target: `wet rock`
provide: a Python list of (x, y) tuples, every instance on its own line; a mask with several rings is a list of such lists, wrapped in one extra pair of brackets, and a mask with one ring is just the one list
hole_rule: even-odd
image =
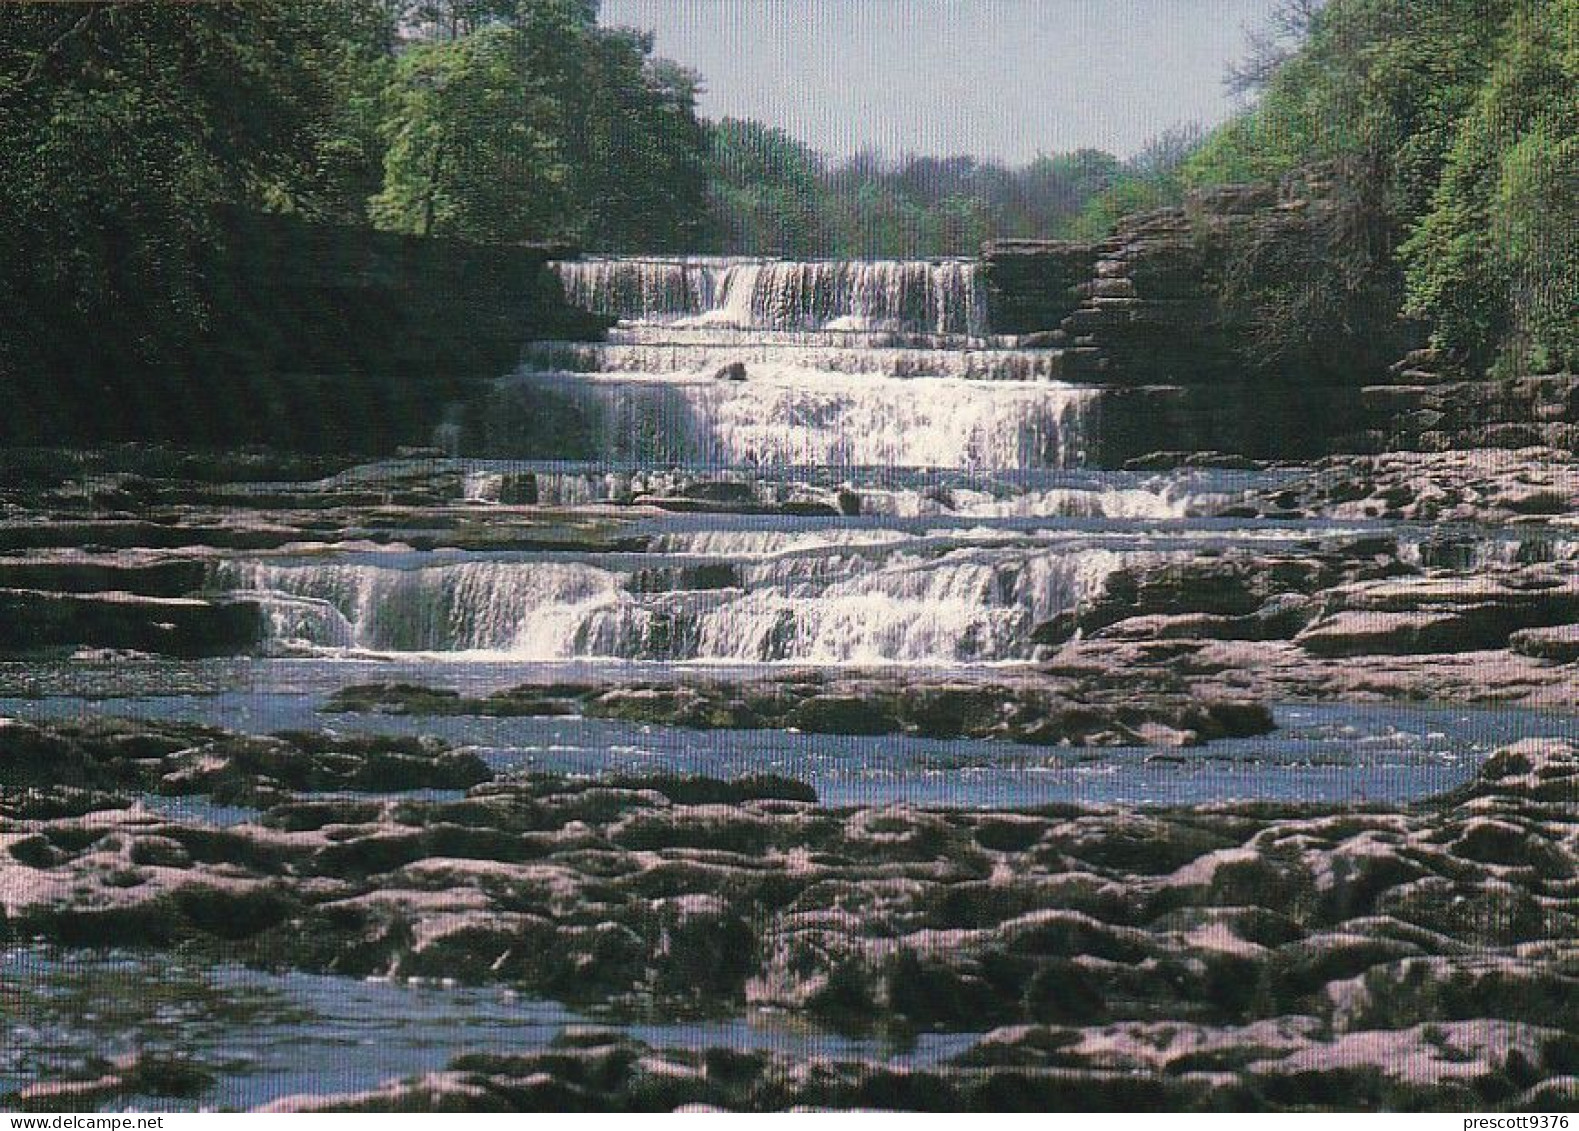
[(28, 1112), (78, 1112), (97, 1108), (111, 1101), (128, 1101), (140, 1097), (197, 1098), (216, 1084), (216, 1074), (188, 1058), (155, 1055), (144, 1053), (101, 1062), (102, 1074), (92, 1078), (55, 1080), (30, 1085), (0, 1098), (9, 1110)]
[(720, 683), (619, 688), (583, 700), (582, 711), (589, 716), (699, 728), (780, 728), (820, 734), (908, 734), (933, 738), (989, 738), (1035, 745), (1113, 745), (1152, 742), (1168, 745), (1193, 745), (1219, 738), (1266, 734), (1273, 726), (1271, 715), (1262, 705), (1227, 699), (1196, 703), (1157, 693), (1140, 699), (1120, 694), (1024, 684), (912, 684), (903, 687), (877, 680), (808, 680), (794, 676), (775, 682), (736, 685)]
[(995, 1029), (967, 1053), (935, 1065), (913, 1068), (850, 1057), (820, 1057), (812, 1067), (782, 1053), (721, 1048), (660, 1050), (621, 1036), (592, 1033), (537, 1052), (469, 1054), (454, 1060), (451, 1070), (340, 1097), (294, 1097), (269, 1106), (273, 1111), (600, 1110), (614, 1111), (847, 1109), (985, 1111), (1084, 1110), (1457, 1110), (1489, 1107), (1523, 1110), (1532, 1098), (1559, 1099), (1571, 1093), (1570, 1043), (1553, 1028), (1508, 1022), (1442, 1023), (1330, 1035), (1315, 1017), (1295, 1015), (1238, 1026), (1209, 1026), (1187, 1022), (1017, 1026)]
[(453, 689), (406, 683), (371, 683), (344, 686), (329, 697), (322, 710), (332, 713), (371, 713), (399, 715), (529, 717), (572, 715), (581, 712), (583, 700), (597, 689), (588, 685), (572, 684), (525, 685), (479, 697), (463, 696)]
[(0, 558), (0, 589), (46, 591), (61, 593), (91, 594), (109, 591), (165, 598), (182, 597), (201, 589), (205, 582), (207, 564), (197, 558), (165, 558), (142, 555), (90, 555), (78, 553), (42, 554), (10, 559)]
[[(222, 829), (181, 822), (138, 808), (0, 815), (0, 890), (7, 932), (68, 944), (176, 945), (307, 970), (497, 982), (571, 1002), (719, 1014), (762, 1006), (858, 1032), (917, 1026), (967, 1031), (1011, 1025), (956, 1062), (870, 1080), (830, 1059), (812, 1076), (764, 1054), (650, 1051), (603, 1036), (521, 1058), (466, 1062), (468, 1104), (514, 1096), (523, 1104), (780, 1106), (947, 1097), (965, 1104), (1004, 1094), (1132, 1099), (1166, 1076), (1180, 1103), (1342, 1106), (1358, 1094), (1379, 1105), (1513, 1104), (1546, 1074), (1569, 1072), (1575, 973), (1578, 754), (1569, 742), (1538, 739), (1501, 749), (1462, 790), (1406, 809), (1250, 804), (1136, 812), (1074, 806), (991, 814), (900, 806), (841, 810), (818, 807), (803, 786), (769, 777), (728, 782), (667, 774), (590, 780), (535, 773), (475, 785), (460, 799), (295, 798), (253, 821)], [(150, 765), (193, 760), (190, 749), (154, 757), (162, 744), (194, 739), (211, 757), (285, 775), (297, 761), (341, 781), (364, 763), (336, 736), (165, 735), (146, 738)], [(422, 1083), (347, 1103), (447, 1103)], [(1475, 1025), (1520, 1054), (1517, 1063), (1468, 1037)], [(98, 734), (99, 750), (133, 741), (125, 729)], [(522, 1091), (513, 1073), (525, 1064), (544, 1081)]]
[(59, 593), (22, 589), (0, 589), (0, 650), (24, 654), (54, 647), (89, 646), (130, 649), (176, 656), (236, 655), (253, 651), (263, 637), (262, 608), (252, 601), (154, 597), (112, 592), (89, 594)]
[[(1374, 456), (1342, 456), (1319, 461), (1309, 472), (1255, 499), (1265, 511), (1293, 511), (1339, 519), (1359, 519), (1383, 516), (1411, 521), (1495, 524), (1546, 519), (1579, 513), (1579, 456), (1557, 447), (1528, 447), (1513, 454), (1482, 449), (1429, 452), (1396, 451)], [(1481, 391), (1494, 389), (1492, 382), (1475, 383)]]
[(679, 492), (680, 498), (702, 502), (726, 505), (748, 505), (755, 502), (755, 488), (751, 483), (722, 480), (704, 480), (684, 485)]
[(810, 733), (860, 735), (877, 735), (893, 733), (900, 729), (897, 716), (889, 705), (858, 696), (816, 695), (795, 704), (783, 715), (783, 726)]
[[(470, 1073), (433, 1073), (414, 1081), (392, 1082), (377, 1089), (331, 1096), (292, 1096), (277, 1100), (256, 1110), (269, 1113), (356, 1112), (449, 1113), (497, 1112), (504, 1110), (502, 1097), (474, 1081)], [(567, 1110), (562, 1107), (545, 1106), (536, 1110)]]
[(1225, 639), (1266, 640), (1290, 637), (1317, 615), (1327, 594), (1342, 583), (1413, 572), (1398, 560), (1396, 543), (1389, 541), (1370, 546), (1339, 543), (1301, 554), (1244, 552), (1194, 558), (1188, 561), (1124, 567), (1109, 574), (1095, 599), (1035, 629), (1033, 639), (1042, 644), (1061, 644), (1079, 632), (1119, 639)]
[(707, 1000), (717, 995), (734, 997), (758, 967), (757, 938), (754, 929), (742, 915), (717, 896), (689, 895), (655, 901), (652, 911), (658, 927), (658, 941), (652, 952), (657, 971), (655, 989), (666, 996), (693, 995)]
[(1579, 623), (1546, 628), (1528, 629), (1513, 632), (1509, 638), (1510, 649), (1516, 653), (1559, 664), (1568, 664), (1579, 662)]
[(1507, 641), (1510, 631), (1495, 618), (1467, 617), (1452, 613), (1354, 611), (1337, 613), (1322, 619), (1299, 634), (1296, 641), (1309, 652), (1325, 656), (1353, 656), (1471, 651), (1497, 647)]
[(1528, 739), (1500, 749), (1490, 757), (1464, 792), (1470, 796), (1501, 798), (1537, 807), (1534, 811), (1541, 812), (1546, 805), (1572, 802), (1579, 794), (1579, 747), (1570, 741), (1555, 739)]
[(15, 820), (39, 820), (44, 821), (83, 816), (94, 811), (129, 808), (132, 803), (125, 795), (68, 786), (51, 786), (24, 788), (0, 786), (0, 817)]
[(1183, 822), (1139, 813), (1104, 813), (1061, 822), (1048, 831), (1044, 843), (1050, 848), (1097, 867), (1118, 872), (1146, 875), (1165, 874), (1230, 843), (1222, 833)]
[(255, 795), (274, 796), (281, 792), (308, 792), (334, 790), (395, 791), (418, 789), (463, 789), (490, 779), (492, 772), (475, 752), (454, 749), (436, 739), (388, 736), (291, 732), (273, 736), (232, 737), (181, 755), (160, 783), (161, 792), (172, 794), (210, 793), (227, 800), (243, 801)]
[(607, 780), (612, 788), (638, 788), (655, 791), (674, 803), (684, 805), (713, 804), (730, 804), (754, 800), (779, 800), (812, 803), (817, 801), (816, 791), (801, 781), (775, 774), (752, 774), (729, 780), (721, 780), (698, 775), (614, 775)]
[(36, 725), (13, 719), (0, 719), (0, 783), (54, 789), (60, 786), (151, 786), (164, 770), (168, 758), (215, 738), (218, 731), (188, 724), (113, 719), (91, 716), (78, 720), (67, 720)]
[(1297, 641), (1309, 651), (1332, 655), (1388, 653), (1470, 651), (1507, 646), (1514, 631), (1543, 625), (1564, 624), (1579, 615), (1579, 581), (1527, 571), (1511, 577), (1453, 578), (1408, 578), (1359, 583), (1332, 589), (1322, 596), (1329, 613), (1300, 634)]

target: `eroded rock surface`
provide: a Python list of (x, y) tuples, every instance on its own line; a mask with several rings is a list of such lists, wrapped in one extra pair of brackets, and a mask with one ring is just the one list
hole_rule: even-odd
[[(1579, 1061), (1579, 746), (1549, 738), (1503, 748), (1457, 793), (1405, 810), (1248, 803), (1137, 811), (1066, 805), (1019, 812), (819, 807), (804, 785), (772, 777), (726, 782), (670, 776), (582, 779), (536, 774), (478, 782), (453, 799), (385, 798), (343, 792), (346, 776), (308, 780), (250, 821), (221, 828), (35, 783), (32, 803), (0, 805), (0, 888), (7, 936), (76, 945), (174, 945), (322, 972), (500, 982), (565, 1001), (706, 1015), (766, 1007), (837, 1028), (998, 1030), (953, 1062), (915, 1070), (859, 1063), (802, 1065), (730, 1050), (659, 1053), (614, 1037), (521, 1057), (469, 1058), (447, 1073), (365, 1095), (298, 1103), (359, 1109), (852, 1105), (965, 1107), (1054, 1105), (1524, 1107), (1559, 1095)], [(86, 737), (61, 726), (0, 729), (2, 763), (26, 768), (51, 743), (134, 783), (222, 761), (236, 737), (196, 728), (117, 723)], [(290, 735), (283, 742), (308, 762), (344, 743)]]
[(1316, 462), (1308, 475), (1258, 497), (1252, 504), (1268, 515), (1308, 514), (1341, 519), (1381, 518), (1448, 523), (1553, 523), (1571, 528), (1579, 511), (1579, 455), (1557, 447), (1528, 446), (1510, 450), (1484, 448), (1431, 453), (1393, 452), (1367, 456), (1336, 456)]
[(1579, 708), (1573, 626), (1579, 619), (1579, 541), (1557, 523), (1530, 524), (1527, 535), (1494, 538), (1452, 527), (1338, 535), (1284, 548), (1233, 547), (1178, 560), (1142, 561), (1110, 573), (1094, 598), (1036, 628), (1036, 639), (1045, 645), (1043, 674), (1099, 683), (1117, 673), (1130, 682), (1148, 673), (1174, 678), (1203, 698), (1242, 695), (1258, 700), (1324, 699), (1497, 703)]
[(774, 679), (739, 683), (711, 680), (604, 687), (571, 684), (523, 685), (481, 697), (463, 696), (451, 689), (396, 683), (353, 685), (332, 695), (327, 710), (416, 715), (548, 716), (571, 715), (702, 729), (789, 729), (805, 733), (855, 736), (906, 735), (930, 738), (980, 738), (1036, 745), (1116, 746), (1127, 745), (1194, 746), (1217, 738), (1258, 736), (1274, 729), (1271, 713), (1264, 705), (1226, 697), (1204, 700), (1170, 692), (1166, 687), (1085, 686), (1069, 681), (950, 682), (836, 677), (813, 671)]
[(1446, 1023), (1325, 1038), (1315, 1017), (1294, 1017), (1218, 1029), (1190, 1023), (1129, 1024), (1092, 1028), (1025, 1026), (994, 1030), (971, 1052), (937, 1066), (913, 1068), (866, 1060), (823, 1061), (811, 1066), (779, 1054), (720, 1048), (693, 1050), (656, 1049), (604, 1030), (569, 1032), (551, 1049), (530, 1054), (460, 1056), (449, 1070), (351, 1095), (287, 1097), (263, 1109), (274, 1112), (784, 1110), (791, 1108), (931, 1111), (1338, 1110), (1536, 1109), (1572, 1102), (1579, 1092), (1573, 1037), (1552, 1027), (1494, 1022)]

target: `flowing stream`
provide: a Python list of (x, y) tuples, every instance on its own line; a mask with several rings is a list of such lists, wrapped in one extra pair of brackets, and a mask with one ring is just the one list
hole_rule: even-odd
[[(1100, 392), (1059, 381), (1057, 354), (993, 336), (975, 264), (955, 261), (857, 263), (645, 258), (560, 263), (566, 293), (580, 306), (621, 319), (604, 344), (535, 342), (496, 390), (485, 420), (487, 457), (446, 462), (463, 486), (449, 507), (479, 531), (528, 505), (579, 532), (551, 549), (414, 550), (420, 530), (388, 547), (317, 546), (215, 555), (208, 587), (254, 597), (267, 611), (265, 655), (193, 663), (137, 659), (0, 667), (0, 714), (52, 718), (97, 712), (204, 720), (244, 731), (326, 728), (433, 733), (477, 747), (494, 767), (589, 774), (670, 770), (728, 776), (767, 770), (809, 780), (825, 803), (1022, 806), (1072, 800), (1126, 804), (1188, 804), (1245, 798), (1400, 802), (1461, 784), (1496, 744), (1552, 729), (1537, 712), (1281, 704), (1276, 735), (1193, 750), (1030, 748), (1003, 743), (690, 730), (589, 719), (404, 718), (320, 714), (329, 694), (350, 683), (405, 680), (483, 694), (530, 680), (626, 684), (697, 676), (752, 680), (803, 668), (982, 681), (1025, 670), (1037, 659), (1036, 628), (1093, 595), (1117, 568), (1241, 547), (1295, 548), (1340, 535), (1387, 533), (1422, 561), (1445, 550), (1428, 532), (1384, 524), (1209, 518), (1275, 472), (1122, 472), (1092, 466), (1102, 407)], [(459, 1050), (542, 1046), (580, 1018), (552, 1003), (519, 1000), (504, 991), (394, 985), (151, 960), (128, 954), (65, 955), (24, 946), (0, 952), (0, 1091), (65, 1072), (80, 1074), (121, 1051), (176, 1049), (213, 1067), (218, 1081), (197, 1103), (246, 1106), (294, 1092), (345, 1090), (444, 1065)], [(894, 1057), (892, 1049), (748, 1018), (631, 1027), (653, 1045), (715, 1043)], [(244, 822), (255, 814), (197, 799), (146, 801), (205, 824)], [(1510, 535), (1462, 543), (1460, 568), (1532, 551)], [(971, 1036), (923, 1039), (899, 1058), (924, 1062), (969, 1045)]]

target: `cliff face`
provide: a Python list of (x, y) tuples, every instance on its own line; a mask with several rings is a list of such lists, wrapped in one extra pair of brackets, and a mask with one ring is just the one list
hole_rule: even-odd
[(1324, 182), (1306, 179), (1281, 185), (1231, 185), (1192, 194), (1183, 205), (1125, 217), (1110, 238), (1092, 243), (1008, 241), (987, 245), (984, 256), (992, 323), (998, 332), (1031, 336), (1036, 343), (1063, 348), (1066, 375), (1073, 379), (1126, 386), (1212, 384), (1253, 374), (1260, 384), (1320, 383), (1356, 386), (1378, 379), (1396, 353), (1383, 341), (1373, 351), (1349, 349), (1274, 363), (1264, 360), (1243, 296), (1288, 285), (1298, 257), (1272, 253), (1279, 249), (1306, 249), (1317, 242), (1337, 206)]
[(1439, 351), (1423, 350), (1411, 352), (1392, 367), (1388, 382), (1363, 388), (1361, 396), (1373, 421), (1379, 445), (1390, 449), (1433, 452), (1472, 448), (1516, 449), (1537, 446), (1579, 452), (1579, 375), (1564, 373), (1532, 375), (1502, 380), (1471, 379)]
[(1233, 186), (1193, 196), (1185, 205), (1126, 217), (1109, 239), (1090, 243), (1015, 241), (989, 245), (983, 254), (993, 329), (1061, 351), (1059, 371), (1066, 380), (1111, 387), (1102, 401), (1097, 460), (1109, 467), (1154, 450), (1221, 449), (1262, 458), (1305, 458), (1350, 443), (1371, 424), (1355, 388), (1380, 374), (1355, 373), (1335, 383), (1330, 376), (1259, 370), (1246, 362), (1250, 336), (1223, 298), (1236, 248), (1300, 240), (1313, 222), (1309, 198), (1268, 186)]
[(992, 328), (1000, 334), (1026, 335), (1055, 330), (1080, 302), (1076, 289), (1093, 278), (1099, 253), (1099, 244), (1075, 241), (1003, 240), (986, 245), (982, 271), (987, 290)]
[(1310, 175), (1280, 186), (1229, 186), (1193, 195), (1182, 206), (1126, 217), (1111, 237), (1092, 243), (1008, 241), (987, 246), (983, 257), (993, 327), (1031, 344), (1061, 350), (1059, 371), (1066, 380), (1111, 387), (1102, 404), (1100, 461), (1112, 465), (1151, 450), (1223, 449), (1263, 458), (1301, 458), (1333, 452), (1547, 445), (1571, 450), (1579, 446), (1579, 379), (1564, 373), (1494, 381), (1458, 371), (1438, 352), (1417, 349), (1419, 329), (1392, 319), (1386, 306), (1363, 307), (1342, 340), (1318, 341), (1273, 363), (1263, 356), (1272, 344), (1246, 314), (1246, 306), (1300, 282), (1296, 274), (1336, 220), (1332, 184)]
[(141, 361), (110, 341), (65, 342), (28, 371), (0, 373), (0, 390), (18, 410), (0, 415), (0, 442), (41, 444), (154, 439), (221, 446), (262, 443), (300, 450), (381, 453), (401, 444), (427, 443), (448, 405), (513, 368), (524, 342), (539, 337), (587, 337), (599, 334), (607, 322), (569, 307), (548, 262), (551, 248), (481, 246), (305, 222), (289, 217), (238, 213), (226, 216), (223, 246), (205, 266), (202, 300), (210, 313), (205, 333), (174, 354)]

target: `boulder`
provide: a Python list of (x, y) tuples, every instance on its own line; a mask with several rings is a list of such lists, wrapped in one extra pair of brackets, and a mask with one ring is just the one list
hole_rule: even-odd
[(1579, 623), (1544, 628), (1526, 629), (1512, 633), (1509, 639), (1509, 646), (1515, 653), (1559, 664), (1570, 664), (1579, 662)]

